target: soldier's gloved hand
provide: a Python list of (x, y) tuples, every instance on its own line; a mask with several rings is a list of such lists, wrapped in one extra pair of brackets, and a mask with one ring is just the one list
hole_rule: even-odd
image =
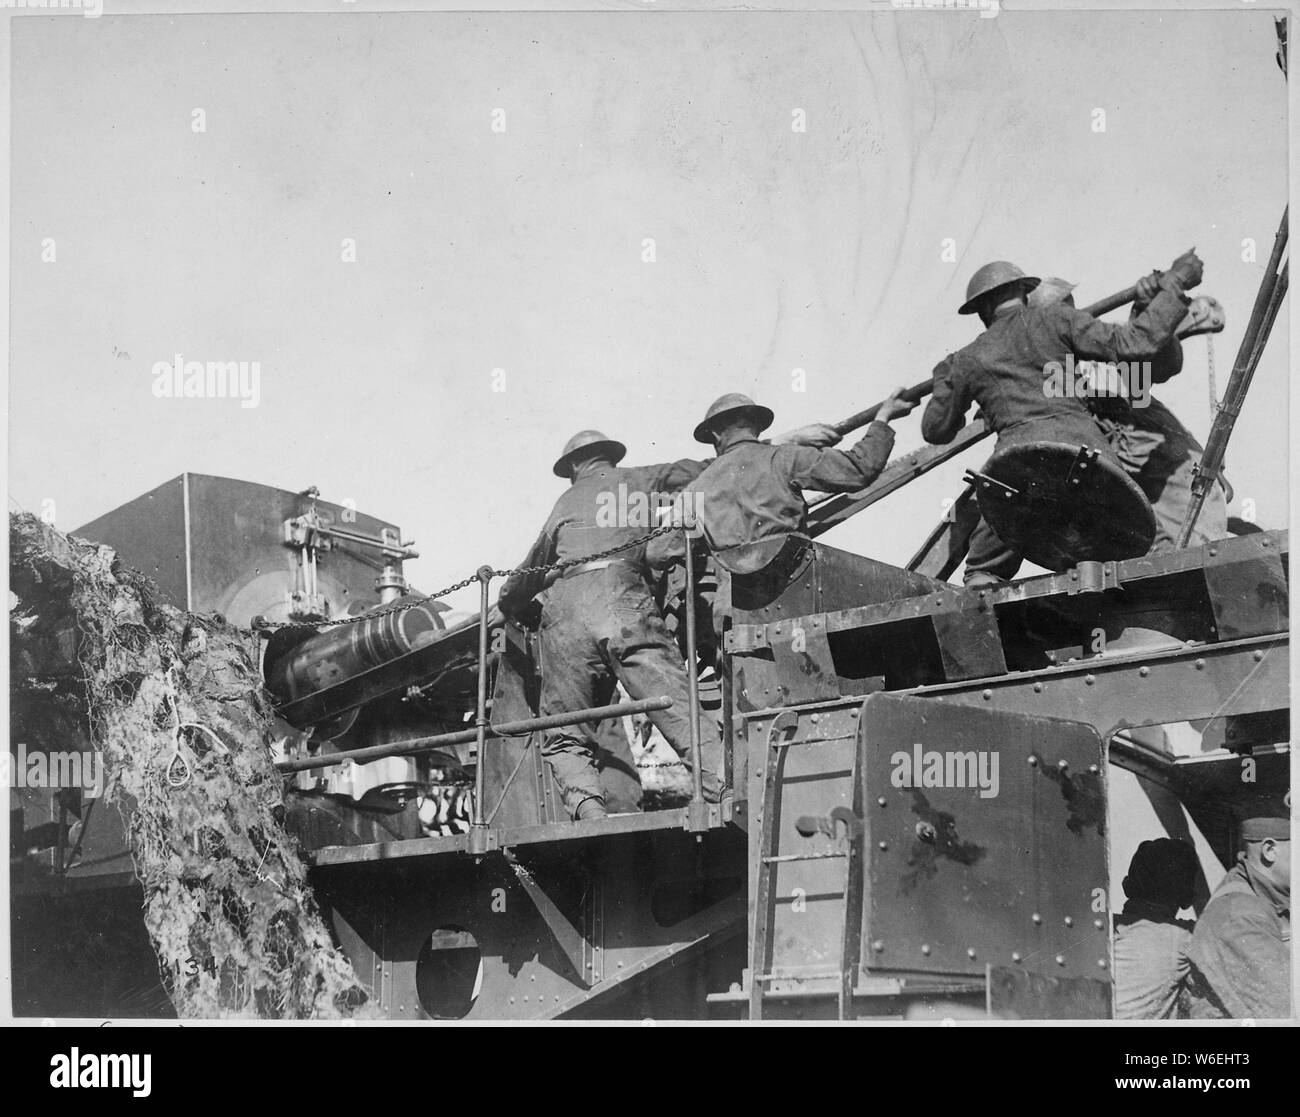
[(1172, 278), (1177, 284), (1180, 290), (1184, 291), (1193, 288), (1201, 282), (1203, 273), (1203, 263), (1192, 249), (1177, 258), (1165, 276), (1166, 280)]
[(1134, 302), (1135, 307), (1140, 308), (1144, 307), (1152, 301), (1160, 290), (1160, 280), (1163, 274), (1158, 271), (1154, 271), (1149, 275), (1138, 280), (1135, 286), (1136, 294)]
[(843, 438), (831, 425), (823, 423), (812, 423), (775, 436), (771, 439), (772, 445), (798, 445), (821, 449), (836, 445)]
[(917, 406), (917, 402), (905, 398), (906, 387), (898, 387), (880, 407), (876, 416), (876, 421), (888, 422), (893, 418), (907, 415)]

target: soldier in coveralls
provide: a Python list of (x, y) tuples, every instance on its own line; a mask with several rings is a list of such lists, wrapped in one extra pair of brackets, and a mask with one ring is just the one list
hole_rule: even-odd
[[(1061, 302), (1038, 308), (1027, 307), (1026, 297), (1040, 282), (1012, 264), (996, 261), (978, 269), (969, 282), (961, 314), (977, 313), (986, 329), (971, 343), (943, 359), (935, 369), (933, 394), (922, 416), (922, 433), (929, 443), (947, 444), (959, 433), (971, 404), (977, 403), (985, 420), (998, 435), (998, 448), (1045, 439), (1091, 448), (1116, 465), (1120, 463), (1082, 399), (1045, 392), (1046, 367), (1071, 355), (1077, 360), (1115, 361), (1155, 357), (1171, 338), (1187, 312), (1188, 298), (1183, 292), (1201, 282), (1202, 264), (1192, 251), (1180, 256), (1155, 284), (1141, 281), (1149, 303), (1144, 312), (1125, 325), (1107, 324)], [(982, 518), (971, 537), (964, 578), (967, 585), (997, 583), (1016, 576), (1023, 555), (1001, 540)]]
[[(539, 650), (542, 679), (538, 713), (545, 716), (608, 704), (619, 682), (632, 700), (667, 695), (674, 706), (647, 715), (676, 753), (689, 763), (690, 739), (688, 681), (682, 655), (651, 595), (643, 544), (545, 577), (513, 576), (503, 585), (498, 604), (504, 615), (527, 624), (540, 596)], [(572, 482), (555, 506), (522, 566), (545, 565), (599, 553), (645, 535), (659, 521), (617, 514), (618, 509), (638, 506), (626, 496), (676, 493), (704, 469), (705, 463), (688, 459), (638, 467), (619, 467), (627, 447), (590, 429), (572, 437), (552, 468), (555, 474)], [(596, 726), (579, 725), (548, 732), (542, 750), (561, 789), (565, 806), (576, 820), (605, 817), (607, 810), (595, 761)], [(706, 717), (701, 720), (701, 777), (705, 799), (715, 802), (722, 796), (722, 744), (716, 725)], [(816, 423), (780, 436), (778, 441), (813, 443), (835, 435)]]
[[(855, 492), (868, 486), (879, 476), (893, 447), (894, 433), (887, 421), (914, 409), (900, 388), (883, 404), (862, 438), (846, 452), (827, 447), (840, 436), (829, 426), (811, 427), (825, 436), (797, 445), (761, 442), (759, 436), (773, 420), (773, 411), (736, 392), (717, 399), (694, 430), (695, 440), (716, 446), (717, 456), (686, 489), (688, 504), (696, 509), (705, 548), (718, 565), (719, 587), (713, 610), (715, 637), (720, 635), (723, 616), (731, 609), (729, 575), (747, 575), (779, 568), (783, 553), (799, 546), (808, 513), (804, 489), (826, 492)], [(654, 569), (666, 569), (682, 558), (684, 549), (680, 532), (651, 540), (647, 558)]]

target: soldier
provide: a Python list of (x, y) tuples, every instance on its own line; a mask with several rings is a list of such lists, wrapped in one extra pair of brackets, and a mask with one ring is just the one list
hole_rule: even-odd
[[(695, 440), (715, 445), (718, 457), (686, 488), (687, 505), (696, 511), (705, 545), (723, 568), (734, 573), (752, 573), (770, 564), (793, 534), (803, 531), (808, 508), (802, 491), (855, 492), (875, 481), (888, 459), (895, 437), (888, 420), (909, 413), (916, 405), (904, 399), (901, 387), (885, 402), (859, 442), (847, 451), (810, 446), (760, 443), (759, 436), (773, 421), (773, 411), (736, 392), (715, 400), (694, 432)], [(653, 539), (647, 553), (652, 566), (664, 567), (683, 554), (680, 534)], [(839, 440), (832, 429), (821, 424), (815, 429), (829, 433), (825, 441)], [(766, 547), (750, 546), (762, 542)]]
[[(1157, 532), (1151, 551), (1155, 553), (1174, 549), (1191, 502), (1191, 484), (1204, 449), (1168, 408), (1153, 396), (1144, 400), (1113, 393), (1100, 393), (1089, 398), (1088, 405), (1119, 462), (1131, 474), (1149, 500), (1156, 516)], [(1196, 547), (1227, 536), (1227, 504), (1222, 479), (1210, 488), (1188, 544)], [(1175, 335), (1152, 359), (1152, 382), (1165, 383), (1180, 372), (1184, 363), (1181, 343)], [(1057, 302), (1073, 307), (1072, 284), (1055, 277), (1043, 281), (1027, 298), (1030, 308), (1047, 306)], [(1132, 305), (1131, 320), (1142, 314), (1156, 290), (1156, 277), (1149, 277), (1138, 284), (1138, 296)]]
[[(933, 444), (949, 443), (961, 429), (972, 402), (979, 404), (983, 418), (998, 435), (998, 447), (1043, 440), (1089, 447), (1115, 464), (1119, 464), (1083, 400), (1068, 392), (1053, 393), (1046, 390), (1047, 365), (1066, 363), (1066, 359), (1112, 361), (1154, 357), (1167, 343), (1186, 313), (1188, 301), (1183, 292), (1201, 282), (1202, 264), (1193, 252), (1187, 252), (1155, 283), (1149, 307), (1126, 325), (1106, 324), (1061, 303), (1031, 310), (1025, 298), (1040, 282), (1012, 264), (997, 261), (979, 268), (969, 282), (961, 314), (978, 314), (986, 329), (973, 342), (947, 357), (934, 369), (934, 393), (923, 414), (922, 433)], [(967, 585), (998, 583), (1015, 576), (1023, 559), (1019, 552), (1001, 541), (982, 518), (971, 538), (964, 579)]]
[(1187, 955), (1194, 924), (1177, 918), (1178, 910), (1191, 907), (1199, 868), (1193, 847), (1181, 839), (1161, 838), (1140, 843), (1122, 885), (1128, 901), (1121, 914), (1114, 918), (1115, 1015), (1117, 1019), (1174, 1019), (1189, 968)]
[[(504, 615), (539, 630), (539, 653), (542, 679), (538, 713), (545, 716), (608, 704), (619, 682), (633, 700), (666, 695), (674, 699), (672, 708), (647, 715), (677, 754), (689, 760), (688, 681), (682, 657), (651, 597), (643, 545), (542, 578), (512, 575), (504, 584), (497, 604)], [(658, 524), (654, 510), (704, 469), (704, 463), (688, 459), (634, 468), (619, 467), (627, 448), (598, 431), (584, 430), (570, 439), (552, 470), (572, 483), (557, 502), (522, 566), (539, 566), (600, 553), (642, 536)], [(542, 750), (561, 789), (566, 808), (577, 819), (605, 818), (607, 811), (594, 756), (600, 735), (596, 726), (584, 725), (555, 730), (546, 736)], [(715, 803), (721, 796), (722, 743), (714, 723), (701, 720), (701, 776), (705, 797)], [(807, 443), (835, 436), (817, 425), (789, 432), (783, 439)]]
[(1291, 1016), (1290, 985), (1290, 825), (1287, 817), (1270, 815), (1244, 819), (1240, 830), (1244, 848), (1236, 865), (1225, 877), (1200, 915), (1188, 952), (1190, 964), (1187, 992), (1188, 1015), (1194, 1019), (1285, 1019)]

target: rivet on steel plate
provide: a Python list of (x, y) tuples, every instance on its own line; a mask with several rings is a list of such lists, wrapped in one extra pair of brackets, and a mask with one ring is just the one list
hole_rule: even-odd
[(1205, 665), (1205, 659), (1197, 659), (1194, 665), (1197, 670), (1202, 670)]
[(1095, 919), (1093, 922), (1094, 927), (1099, 930), (1104, 929), (1104, 924), (1103, 920), (1099, 919)]
[(884, 948), (884, 943), (880, 940), (875, 940), (872, 944), (873, 951), (878, 952), (882, 952)]
[(1099, 968), (1103, 969), (1107, 969), (1107, 963), (1105, 959), (1099, 959), (1097, 964)]
[(1064, 916), (1064, 922), (1065, 926), (1069, 927), (1073, 927), (1073, 920), (1071, 916)]
[(922, 944), (920, 949), (923, 955), (928, 956), (931, 952), (931, 948), (929, 944)]
[(1058, 761), (1057, 767), (1062, 771), (1066, 771), (1069, 767), (1068, 760), (1062, 759)]
[(1063, 955), (1056, 955), (1055, 958), (1056, 964), (1060, 966), (1064, 966), (1066, 961)]
[(1094, 685), (1096, 680), (1094, 675), (1089, 674), (1084, 677), (1085, 685)]
[(1013, 952), (1011, 956), (1013, 962), (1017, 963), (1021, 963), (1022, 957), (1019, 952)]
[(1150, 672), (1150, 668), (1146, 666), (1139, 667), (1139, 674), (1141, 677), (1145, 677), (1149, 676)]
[(1036, 756), (1031, 754), (1027, 759), (1030, 766), (1037, 766), (1038, 762), (1038, 758)]
[(992, 696), (992, 692), (989, 688), (982, 691), (982, 696), (984, 700), (990, 700)]
[(1043, 689), (1043, 684), (1040, 682), (1035, 682), (1033, 685), (1033, 689), (1035, 693), (1041, 693)]
[(888, 848), (888, 843), (885, 841), (880, 841), (878, 844), (878, 848), (883, 851), (886, 851)]
[(883, 808), (887, 806), (887, 799), (883, 796), (877, 798), (878, 805)]
[(1089, 773), (1094, 774), (1094, 775), (1099, 774), (1100, 768), (1096, 765), (1089, 765)]
[(1034, 912), (1031, 917), (1033, 923), (1037, 924), (1041, 924), (1042, 920), (1041, 914)]
[(974, 948), (968, 948), (966, 952), (968, 957), (972, 959), (976, 958), (976, 952)]
[(1253, 659), (1257, 662), (1261, 661), (1264, 657), (1264, 653), (1260, 650), (1256, 650), (1253, 654)]

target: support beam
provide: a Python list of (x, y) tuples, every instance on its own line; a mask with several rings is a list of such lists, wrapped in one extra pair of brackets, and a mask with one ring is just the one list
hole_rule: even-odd
[(806, 533), (812, 537), (817, 537), (912, 481), (954, 457), (992, 433), (980, 419), (966, 426), (949, 444), (941, 446), (924, 446), (891, 462), (872, 485), (858, 493), (832, 496), (814, 505), (808, 513)]

